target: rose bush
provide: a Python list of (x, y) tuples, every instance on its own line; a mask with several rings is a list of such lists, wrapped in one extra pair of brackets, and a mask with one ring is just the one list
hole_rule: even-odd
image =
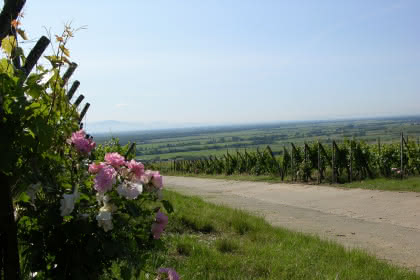
[[(111, 273), (112, 264), (117, 263), (125, 275), (135, 275), (141, 272), (148, 256), (152, 255), (154, 247), (162, 245), (159, 239), (168, 221), (168, 217), (160, 210), (163, 184), (162, 176), (157, 171), (145, 170), (143, 164), (134, 160), (126, 160), (119, 152), (106, 152), (102, 161), (94, 160), (106, 150), (124, 150), (128, 148), (117, 145), (100, 146), (95, 149), (85, 149), (96, 145), (91, 138), (88, 142), (81, 141), (79, 135), (87, 135), (82, 131), (76, 131), (69, 139), (64, 164), (69, 166), (61, 170), (60, 176), (62, 181), (53, 186), (45, 181), (38, 182), (36, 188), (33, 187), (22, 193), (18, 202), (19, 208), (18, 228), (20, 244), (23, 248), (26, 271), (30, 273), (36, 272), (37, 278), (83, 278), (96, 279), (102, 275)], [(165, 200), (163, 206), (170, 204)], [(172, 207), (167, 207), (170, 212)]]
[[(116, 139), (105, 145), (98, 145), (81, 128), (77, 104), (71, 104), (67, 94), (66, 82), (61, 73), (72, 65), (66, 44), (75, 31), (66, 26), (64, 33), (56, 37), (58, 45), (56, 54), (45, 57), (51, 65), (50, 69), (40, 62), (33, 73), (28, 73), (20, 64), (26, 61), (23, 50), (18, 46), (18, 40), (13, 36), (6, 37), (1, 44), (4, 55), (0, 59), (0, 128), (1, 132), (0, 159), (1, 206), (10, 205), (1, 209), (1, 217), (7, 217), (7, 225), (0, 224), (2, 261), (19, 265), (11, 269), (0, 271), (0, 275), (13, 279), (25, 278), (48, 279), (96, 279), (115, 275), (115, 266), (122, 278), (126, 279), (139, 274), (156, 247), (162, 246), (162, 241), (158, 239), (154, 225), (158, 223), (159, 237), (166, 223), (162, 215), (163, 208), (172, 211), (169, 202), (162, 200), (163, 179), (157, 171), (145, 171), (142, 164), (132, 159), (133, 154), (127, 154), (128, 146), (121, 146)], [(4, 244), (3, 240), (12, 240), (15, 245)]]

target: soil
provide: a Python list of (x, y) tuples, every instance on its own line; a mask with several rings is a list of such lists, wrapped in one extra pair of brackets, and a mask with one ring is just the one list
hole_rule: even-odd
[(420, 273), (420, 193), (408, 192), (397, 192), (357, 189), (348, 189), (332, 187), (297, 184), (273, 184), (261, 182), (232, 181), (228, 180), (165, 176), (165, 186), (169, 189), (188, 195), (197, 195), (207, 201), (245, 210), (261, 216), (274, 225), (305, 233), (317, 235), (324, 239), (333, 240), (349, 248), (360, 248), (377, 257), (394, 264), (407, 267)]

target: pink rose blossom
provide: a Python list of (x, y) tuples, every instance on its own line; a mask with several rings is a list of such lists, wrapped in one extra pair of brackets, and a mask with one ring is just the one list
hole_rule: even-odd
[(98, 173), (102, 168), (106, 166), (106, 164), (102, 162), (98, 164), (94, 163), (90, 164), (88, 169), (89, 173), (94, 174)]
[(140, 162), (134, 161), (136, 160), (132, 160), (130, 161), (125, 163), (128, 168), (129, 168), (130, 172), (132, 172), (135, 174), (136, 178), (137, 179), (141, 179), (141, 177), (144, 173), (144, 165)]
[(124, 165), (125, 161), (123, 156), (116, 152), (112, 153), (107, 153), (105, 156), (105, 161), (109, 164), (116, 168), (120, 167), (120, 166)]
[(156, 220), (154, 224), (152, 226), (152, 231), (154, 239), (159, 239), (166, 226), (168, 222), (168, 217), (163, 213), (159, 211), (158, 211), (156, 215)]
[(144, 184), (148, 184), (152, 178), (153, 174), (153, 171), (150, 170), (146, 170), (144, 174), (141, 177), (141, 182), (142, 180)]
[(155, 239), (159, 239), (164, 230), (164, 226), (162, 224), (158, 224), (154, 223), (152, 226), (152, 230), (151, 228), (153, 234), (153, 238)]
[[(179, 280), (180, 278), (176, 271), (174, 269), (170, 268), (160, 268), (158, 271), (158, 279), (173, 280)], [(166, 278), (161, 278), (163, 276)]]
[(160, 211), (158, 211), (156, 215), (156, 222), (162, 224), (164, 224), (166, 226), (168, 222), (168, 218), (165, 214)]
[(151, 181), (154, 187), (157, 187), (155, 188), (161, 189), (163, 186), (163, 178), (158, 171), (155, 171), (155, 172), (152, 177)]
[(91, 140), (93, 139), (87, 138), (86, 139), (86, 134), (83, 130), (79, 130), (79, 131), (73, 133), (70, 139), (70, 143), (74, 145), (77, 150), (81, 153), (89, 154), (95, 147), (96, 143)]
[(95, 185), (94, 186), (94, 187), (98, 192), (103, 193), (112, 189), (112, 185), (115, 184), (116, 180), (116, 176), (117, 174), (114, 168), (110, 166), (104, 166), (104, 167), (100, 169), (94, 180)]
[(152, 183), (154, 187), (158, 188), (159, 189), (163, 187), (163, 178), (158, 171), (147, 170), (141, 178), (141, 179), (144, 183), (145, 184)]

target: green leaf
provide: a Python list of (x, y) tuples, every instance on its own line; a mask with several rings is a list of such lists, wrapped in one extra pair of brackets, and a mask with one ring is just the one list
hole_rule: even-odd
[(87, 195), (83, 193), (80, 193), (80, 198), (79, 199), (80, 201), (85, 200), (86, 201), (90, 201), (90, 197)]
[(172, 205), (169, 201), (165, 200), (163, 200), (161, 201), (165, 209), (169, 214), (173, 212), (174, 212), (173, 206)]
[(120, 268), (121, 272), (120, 272), (122, 279), (127, 280), (125, 279), (130, 280), (132, 277), (132, 271), (129, 267), (125, 266), (121, 266)]
[(21, 36), (23, 40), (28, 40), (28, 38), (24, 30), (19, 28), (15, 30), (17, 31), (17, 33)]
[(4, 73), (8, 74), (9, 77), (13, 75), (13, 66), (8, 59), (4, 58), (2, 59), (0, 59), (0, 73)]
[(60, 47), (59, 47), (61, 51), (62, 51), (65, 56), (70, 57), (70, 52), (67, 48), (66, 49), (64, 45), (60, 45)]
[(53, 67), (55, 68), (63, 64), (63, 61), (58, 57), (54, 55), (50, 56), (45, 56), (46, 59), (49, 60)]
[(139, 208), (136, 204), (129, 202), (127, 202), (126, 207), (128, 211), (131, 215), (131, 216), (135, 217), (139, 217), (141, 213), (140, 209)]
[(28, 196), (26, 192), (22, 192), (19, 197), (18, 201), (29, 203), (31, 200), (29, 196)]
[(35, 99), (36, 99), (41, 95), (42, 95), (45, 90), (43, 85), (38, 84), (40, 80), (42, 80), (44, 74), (31, 74), (26, 81), (25, 93)]
[(66, 223), (70, 222), (73, 218), (73, 216), (69, 215), (68, 216), (64, 216), (63, 218), (63, 222)]
[(7, 36), (2, 40), (2, 44), (1, 46), (5, 53), (9, 56), (11, 56), (13, 49), (16, 48), (16, 38), (13, 36)]

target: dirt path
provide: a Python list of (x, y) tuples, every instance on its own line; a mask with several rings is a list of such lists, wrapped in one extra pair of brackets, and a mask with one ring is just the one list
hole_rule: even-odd
[(189, 195), (199, 195), (208, 201), (246, 210), (262, 215), (272, 224), (307, 233), (312, 233), (328, 239), (334, 240), (348, 247), (355, 247), (362, 248), (382, 259), (414, 269), (420, 274), (420, 193), (402, 192), (392, 192), (356, 189), (344, 189), (321, 186), (313, 186), (297, 184), (274, 184), (258, 182), (232, 181), (223, 180), (165, 176), (165, 185), (170, 189)]

